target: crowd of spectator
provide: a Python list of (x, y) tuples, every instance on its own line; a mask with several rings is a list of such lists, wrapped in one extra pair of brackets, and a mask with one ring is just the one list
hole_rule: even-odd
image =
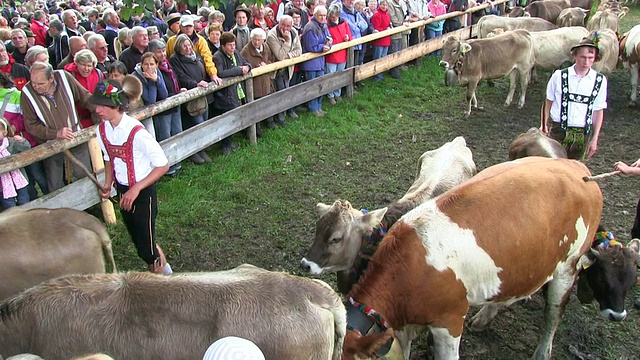
[[(130, 98), (130, 108), (151, 104), (192, 88), (209, 86), (211, 82), (221, 84), (223, 78), (245, 75), (253, 68), (297, 57), (305, 53), (326, 53), (336, 44), (392, 28), (396, 28), (467, 7), (467, 0), (360, 0), (290, 0), (275, 0), (265, 5), (246, 6), (234, 1), (226, 2), (221, 8), (205, 7), (192, 8), (174, 0), (156, 1), (156, 6), (125, 20), (119, 14), (125, 5), (119, 0), (72, 0), (67, 3), (39, 0), (29, 0), (21, 4), (12, 0), (5, 3), (0, 20), (0, 62), (0, 95), (5, 94), (0, 116), (32, 146), (56, 139), (74, 139), (73, 133), (102, 121), (87, 100), (98, 82), (109, 78), (121, 84)], [(246, 103), (245, 86), (241, 83), (223, 89), (206, 98), (196, 100), (141, 121), (147, 129), (159, 142)], [(345, 69), (348, 51), (342, 50), (252, 79), (256, 99), (305, 81)], [(434, 21), (421, 31), (413, 29), (355, 47), (355, 62), (360, 65), (370, 58), (377, 59), (464, 25), (461, 20)], [(62, 154), (25, 167), (30, 199), (57, 189), (84, 175)], [(293, 107), (256, 125), (257, 136), (263, 136), (262, 124), (271, 129), (287, 125), (286, 117), (296, 119), (302, 107)], [(306, 107), (313, 116), (324, 117), (323, 96), (307, 102)], [(189, 158), (195, 165), (212, 162), (206, 151), (200, 151)], [(221, 142), (221, 154), (228, 154), (237, 147), (230, 136)], [(334, 105), (342, 100), (340, 88), (326, 95), (327, 104)], [(75, 148), (73, 153), (88, 166), (87, 145)], [(390, 77), (401, 78), (400, 67), (389, 70)], [(177, 163), (166, 173), (171, 176), (181, 169)], [(373, 80), (381, 80), (383, 75), (379, 74)]]

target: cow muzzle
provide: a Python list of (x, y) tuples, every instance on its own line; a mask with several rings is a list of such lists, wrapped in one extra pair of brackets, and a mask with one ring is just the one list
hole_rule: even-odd
[(323, 268), (322, 268), (315, 263), (316, 262), (309, 261), (305, 258), (304, 257), (301, 261), (300, 266), (302, 269), (312, 275), (321, 275), (323, 271)]
[(606, 309), (601, 311), (601, 315), (605, 318), (609, 320), (616, 321), (621, 321), (625, 319), (627, 314), (626, 310), (624, 310), (620, 313), (614, 311), (610, 309)]
[(447, 69), (449, 68), (449, 63), (446, 61), (440, 61), (439, 64), (440, 67), (443, 67)]

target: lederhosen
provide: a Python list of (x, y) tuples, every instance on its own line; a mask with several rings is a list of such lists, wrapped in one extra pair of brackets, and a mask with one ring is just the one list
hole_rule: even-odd
[[(123, 221), (136, 247), (139, 257), (143, 259), (147, 264), (153, 264), (159, 257), (156, 249), (155, 232), (155, 222), (157, 215), (157, 193), (155, 183), (140, 191), (138, 197), (134, 200), (131, 211), (121, 210)], [(131, 131), (126, 142), (121, 145), (115, 145), (110, 143), (106, 137), (105, 128), (105, 121), (99, 125), (99, 133), (111, 162), (118, 195), (121, 198), (123, 194), (127, 192), (131, 186), (136, 183), (133, 150), (133, 143), (136, 133), (145, 128), (141, 125), (135, 126)], [(119, 183), (115, 175), (115, 166), (113, 166), (113, 159), (118, 158), (126, 164), (127, 168), (128, 185), (124, 185)]]
[[(569, 92), (568, 73), (568, 69), (561, 70), (561, 87), (562, 91), (560, 109), (560, 123), (554, 123), (555, 127), (551, 129), (555, 136), (551, 136), (561, 142), (567, 151), (568, 157), (580, 160), (584, 158), (586, 149), (585, 144), (591, 131), (593, 109), (593, 105), (600, 89), (604, 75), (600, 73), (597, 73), (593, 89), (589, 95), (575, 94)], [(585, 104), (588, 106), (585, 118), (585, 127), (568, 127), (568, 108), (570, 102)]]

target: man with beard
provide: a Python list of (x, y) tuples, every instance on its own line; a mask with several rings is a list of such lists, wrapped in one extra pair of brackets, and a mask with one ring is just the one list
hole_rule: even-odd
[(173, 56), (175, 43), (178, 35), (183, 34), (187, 35), (192, 42), (194, 51), (198, 53), (202, 57), (206, 71), (212, 81), (219, 85), (223, 84), (222, 81), (217, 75), (218, 72), (212, 59), (212, 55), (206, 40), (195, 31), (193, 19), (191, 15), (183, 15), (180, 19), (180, 32), (169, 39), (166, 46), (167, 57)]
[(15, 61), (8, 53), (4, 44), (0, 41), (0, 71), (8, 75), (12, 79), (15, 84), (17, 89), (21, 90), (30, 79), (29, 69), (24, 65), (15, 62)]
[[(81, 130), (76, 105), (83, 107), (91, 112), (94, 123), (99, 123), (100, 119), (95, 113), (96, 106), (89, 102), (91, 95), (72, 75), (62, 70), (54, 70), (50, 64), (39, 62), (35, 62), (30, 69), (31, 81), (24, 86), (21, 97), (21, 105), (26, 130), (35, 137), (37, 144), (42, 144), (50, 140), (59, 139), (73, 140), (75, 131)], [(65, 179), (70, 180), (71, 174), (65, 174), (65, 156), (62, 152), (43, 160), (49, 192), (62, 188), (65, 184)], [(87, 144), (83, 144), (77, 147), (70, 149), (71, 153), (81, 161), (87, 168), (91, 167)], [(86, 176), (82, 169), (73, 163), (69, 163), (77, 179)]]

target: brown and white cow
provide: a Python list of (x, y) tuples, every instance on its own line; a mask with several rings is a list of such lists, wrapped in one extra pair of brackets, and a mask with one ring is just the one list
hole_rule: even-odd
[(346, 327), (346, 311), (341, 299), (327, 284), (319, 281), (261, 269), (251, 265), (242, 265), (232, 270), (209, 273), (189, 273), (166, 276), (149, 273), (134, 273), (74, 275), (53, 279), (31, 288), (13, 298), (0, 302), (0, 353), (6, 356), (27, 352), (38, 354), (48, 360), (66, 360), (89, 353), (104, 352), (117, 359), (202, 359), (207, 348), (217, 339), (232, 335), (251, 340), (261, 349), (267, 359), (296, 359), (339, 360), (341, 356)]
[(521, 10), (516, 7), (509, 15), (509, 17), (529, 16), (531, 17), (544, 19), (555, 24), (557, 19), (562, 11), (563, 10), (572, 7), (570, 0), (545, 0), (543, 1), (536, 1), (529, 4)]
[(466, 116), (470, 115), (472, 106), (478, 109), (478, 102), (476, 96), (476, 90), (478, 83), (482, 80), (488, 80), (497, 79), (509, 75), (510, 79), (509, 91), (504, 105), (508, 106), (512, 101), (515, 91), (517, 79), (520, 78), (520, 98), (518, 102), (518, 108), (522, 108), (524, 104), (528, 82), (528, 74), (534, 65), (535, 61), (533, 40), (529, 32), (525, 30), (514, 30), (492, 38), (471, 40), (463, 43), (458, 37), (450, 36), (445, 40), (442, 50), (442, 59), (439, 65), (446, 68), (445, 77), (445, 85), (450, 86), (458, 85), (467, 87), (466, 97), (468, 104)]
[(537, 18), (523, 17), (514, 18), (497, 16), (495, 15), (486, 15), (481, 18), (477, 25), (478, 31), (478, 38), (480, 39), (487, 38), (488, 34), (497, 29), (502, 29), (506, 31), (521, 29), (527, 30), (531, 32), (543, 31), (557, 29), (556, 25), (545, 20)]
[(105, 226), (94, 217), (82, 211), (70, 209), (28, 209), (16, 208), (0, 214), (0, 268), (2, 272), (0, 283), (0, 300), (7, 298), (41, 282), (55, 277), (70, 274), (105, 273), (105, 257), (107, 258), (114, 273), (116, 269), (109, 235)]
[(578, 7), (575, 7), (562, 10), (556, 21), (556, 25), (559, 27), (584, 26), (588, 10), (583, 9)]
[(520, 134), (510, 145), (508, 152), (508, 159), (511, 160), (532, 156), (555, 158), (567, 158), (567, 153), (563, 146), (557, 141), (545, 135), (537, 128), (530, 128), (527, 132)]
[(640, 25), (636, 25), (628, 32), (624, 34), (620, 41), (619, 51), (622, 62), (629, 67), (631, 88), (630, 99), (629, 106), (636, 106), (638, 87), (638, 81), (640, 70)]
[(405, 195), (389, 207), (365, 213), (361, 210), (354, 209), (348, 201), (339, 200), (330, 205), (320, 203), (315, 207), (319, 218), (316, 223), (316, 231), (313, 243), (300, 264), (303, 269), (313, 275), (319, 275), (325, 272), (337, 272), (338, 290), (346, 295), (367, 266), (368, 259), (373, 253), (386, 231), (390, 227), (404, 214), (427, 200), (439, 195), (472, 177), (476, 172), (476, 168), (471, 150), (467, 147), (464, 137), (456, 137), (453, 141), (448, 142), (437, 149), (428, 151), (422, 154), (418, 162), (418, 169), (415, 181)]
[[(553, 338), (576, 279), (582, 254), (588, 251), (600, 220), (603, 204), (602, 192), (597, 184), (583, 181), (582, 177), (591, 174), (585, 165), (574, 160), (529, 157), (489, 167), (466, 182), (408, 212), (390, 229), (371, 261), (368, 269), (349, 295), (347, 308), (349, 325), (363, 333), (362, 328), (377, 326), (382, 334), (361, 336), (355, 331), (349, 332), (345, 342), (344, 359), (352, 359), (356, 356), (370, 356), (391, 336), (384, 330), (393, 329), (396, 333), (426, 326), (434, 337), (434, 359), (458, 359), (460, 340), (469, 306), (484, 306), (472, 319), (472, 329), (479, 330), (485, 328), (497, 313), (499, 308), (530, 296), (546, 284), (545, 324), (541, 340), (534, 355), (535, 360), (551, 358)], [(364, 305), (369, 315), (351, 308), (360, 309)]]

